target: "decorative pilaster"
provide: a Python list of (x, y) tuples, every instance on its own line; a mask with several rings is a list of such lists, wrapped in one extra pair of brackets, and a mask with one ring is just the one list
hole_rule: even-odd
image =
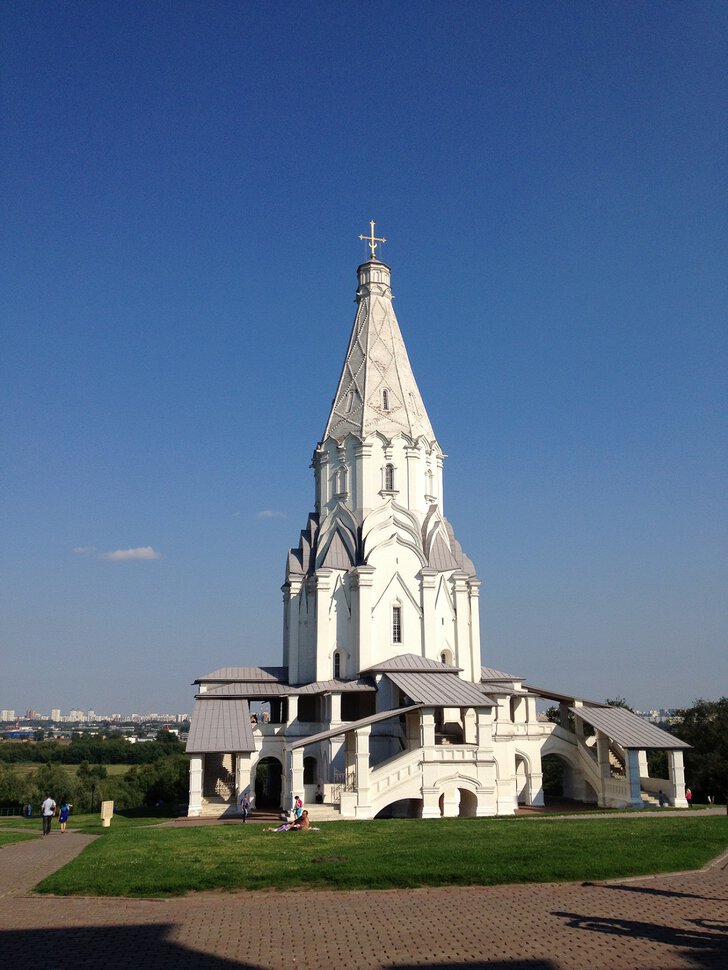
[(481, 581), (472, 577), (468, 582), (470, 631), (469, 640), (469, 653), (468, 658), (470, 667), (469, 678), (475, 682), (480, 681), (481, 651), (480, 610), (479, 602)]
[(351, 571), (350, 576), (353, 644), (354, 652), (354, 670), (363, 670), (372, 664), (372, 598), (375, 568), (368, 566), (359, 566)]
[(456, 666), (467, 667), (471, 655), (470, 646), (470, 631), (468, 593), (468, 579), (465, 573), (457, 572), (452, 575), (453, 598), (456, 615), (455, 620), (456, 646)]
[(333, 570), (329, 568), (319, 568), (316, 573), (316, 636), (315, 653), (316, 659), (314, 680), (326, 680), (331, 675), (329, 657), (331, 644), (330, 617), (329, 613)]
[(434, 660), (436, 656), (436, 645), (435, 606), (437, 571), (431, 568), (423, 567), (420, 572), (420, 580), (422, 619), (421, 625), (423, 642), (423, 656)]

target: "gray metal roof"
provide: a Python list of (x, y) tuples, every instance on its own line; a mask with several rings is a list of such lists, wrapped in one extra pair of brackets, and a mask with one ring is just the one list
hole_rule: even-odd
[(197, 695), (198, 698), (234, 698), (261, 699), (287, 696), (294, 692), (286, 685), (273, 682), (241, 682), (232, 682), (213, 687)]
[(532, 693), (549, 700), (554, 700), (560, 702), (570, 702), (581, 701), (584, 705), (588, 705), (592, 708), (606, 707), (607, 705), (599, 701), (583, 698), (575, 694), (566, 694), (529, 684), (524, 684), (525, 688)]
[(323, 681), (315, 682), (297, 687), (286, 689), (288, 694), (302, 695), (307, 694), (334, 693), (342, 693), (356, 691), (376, 691), (376, 686), (370, 678), (363, 677), (355, 680), (340, 680), (334, 679)]
[(423, 705), (419, 704), (414, 704), (408, 706), (378, 713), (352, 722), (344, 722), (341, 726), (313, 735), (305, 736), (286, 743), (286, 750), (290, 750), (348, 733), (359, 728), (405, 714), (411, 711), (420, 709)]
[(426, 670), (430, 672), (449, 673), (457, 672), (461, 669), (414, 654), (402, 654), (366, 669), (363, 673), (387, 673), (391, 671), (419, 671)]
[(481, 667), (481, 681), (521, 681), (522, 678), (492, 668), (483, 666), (485, 667)]
[(570, 708), (571, 712), (602, 732), (626, 749), (644, 749), (651, 748), (671, 750), (691, 748), (690, 745), (631, 712), (625, 709), (611, 706), (599, 707), (584, 706)]
[(377, 690), (372, 678), (359, 678), (354, 680), (339, 680), (333, 679), (297, 686), (293, 686), (272, 682), (234, 682), (221, 684), (195, 696), (198, 697), (235, 697), (253, 699), (259, 699), (317, 694), (359, 692), (371, 692)]
[(399, 672), (392, 671), (387, 674), (388, 678), (400, 688), (412, 702), (430, 706), (467, 707), (492, 707), (495, 702), (487, 696), (481, 686), (461, 679), (454, 673), (439, 673), (435, 675), (429, 672)]
[(287, 683), (288, 667), (222, 667), (192, 682), (195, 683), (222, 682), (248, 682), (267, 681)]
[(194, 705), (186, 748), (187, 753), (220, 752), (248, 752), (256, 750), (252, 733), (249, 708), (246, 699), (198, 699)]

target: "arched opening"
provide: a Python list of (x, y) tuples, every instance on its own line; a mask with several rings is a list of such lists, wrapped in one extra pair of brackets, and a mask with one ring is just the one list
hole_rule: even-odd
[(341, 654), (338, 650), (334, 652), (333, 661), (333, 675), (334, 679), (341, 679)]
[(282, 763), (275, 757), (266, 757), (257, 763), (255, 775), (255, 808), (270, 808), (277, 809), (281, 807), (282, 772)]
[(392, 608), (392, 644), (402, 644), (402, 609), (400, 605), (394, 605)]
[(423, 799), (409, 798), (411, 799), (403, 799), (393, 802), (386, 806), (377, 813), (375, 819), (405, 818), (422, 818)]
[(458, 817), (476, 817), (477, 797), (475, 793), (469, 789), (459, 788), (460, 799)]
[(531, 804), (530, 789), (529, 765), (524, 757), (516, 755), (515, 763), (516, 771), (516, 785), (517, 803), (520, 805), (527, 805)]
[(316, 784), (317, 764), (317, 759), (313, 756), (306, 756), (303, 761), (303, 777), (304, 785), (312, 785)]
[(441, 663), (451, 666), (453, 665), (453, 657), (452, 652), (448, 649), (443, 649), (440, 654), (440, 659)]
[(382, 406), (384, 411), (389, 411), (390, 407), (389, 390), (385, 388), (382, 391)]
[(546, 799), (560, 799), (564, 797), (564, 783), (567, 766), (563, 759), (556, 755), (550, 754), (542, 757), (543, 790)]
[(384, 469), (384, 491), (393, 491), (395, 488), (395, 469), (392, 463), (388, 463)]

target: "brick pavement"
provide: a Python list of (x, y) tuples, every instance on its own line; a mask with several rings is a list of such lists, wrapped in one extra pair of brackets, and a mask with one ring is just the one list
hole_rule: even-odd
[[(728, 856), (701, 872), (600, 884), (571, 884), (430, 889), (374, 892), (275, 892), (203, 893), (179, 899), (145, 900), (37, 897), (13, 894), (0, 899), (0, 950), (5, 964), (38, 966), (45, 970), (198, 968), (252, 970), (285, 970), (334, 967), (349, 970), (411, 970), (416, 967), (444, 970), (598, 970), (696, 970), (728, 967)], [(48, 852), (69, 851), (68, 844), (56, 849), (57, 842), (85, 837), (59, 834), (20, 846)], [(0, 854), (0, 886), (4, 880), (9, 846)]]

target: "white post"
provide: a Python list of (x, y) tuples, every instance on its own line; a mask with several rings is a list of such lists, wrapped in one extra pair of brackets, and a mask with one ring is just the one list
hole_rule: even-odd
[(202, 800), (203, 755), (197, 754), (190, 757), (189, 792), (188, 817), (197, 817), (201, 816)]

